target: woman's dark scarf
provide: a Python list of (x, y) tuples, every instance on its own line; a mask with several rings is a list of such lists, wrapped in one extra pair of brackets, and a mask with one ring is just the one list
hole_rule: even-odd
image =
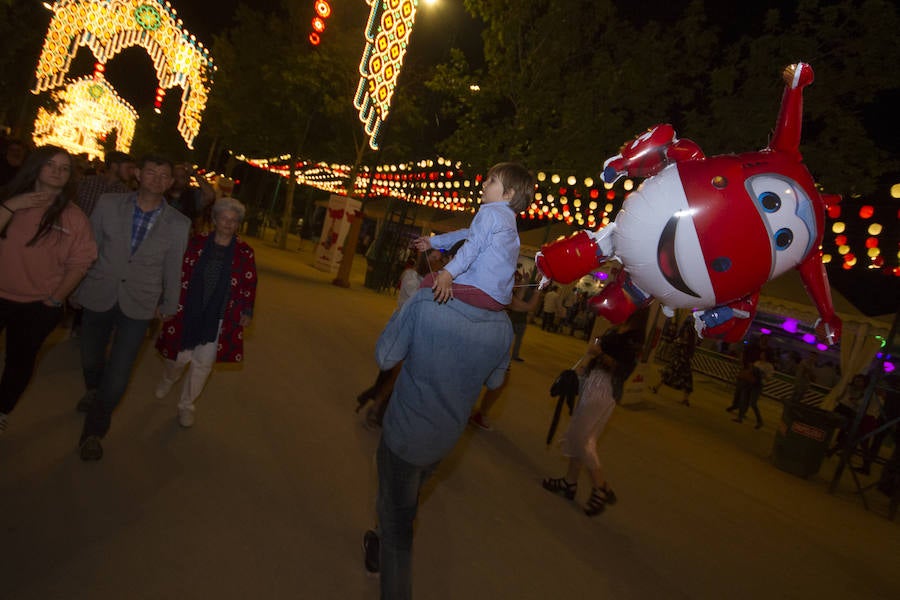
[(219, 332), (219, 322), (222, 317), (230, 287), (231, 269), (236, 247), (236, 237), (232, 237), (230, 244), (225, 250), (223, 263), (212, 294), (205, 306), (203, 302), (206, 283), (204, 274), (209, 265), (209, 257), (213, 254), (214, 235), (211, 233), (195, 267), (186, 293), (183, 322), (184, 324), (180, 349), (185, 350), (193, 349), (197, 346), (215, 341)]

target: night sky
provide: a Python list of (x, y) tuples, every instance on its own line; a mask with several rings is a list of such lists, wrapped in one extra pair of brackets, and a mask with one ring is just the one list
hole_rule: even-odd
[[(461, 47), (472, 62), (480, 61), (481, 25), (464, 11), (463, 0), (440, 0), (438, 6), (425, 6), (421, 3), (407, 61), (407, 69), (426, 70), (448, 58), (451, 46)], [(140, 111), (151, 107), (157, 83), (152, 65), (143, 48), (130, 48), (107, 65), (107, 77), (123, 97)], [(239, 0), (170, 0), (188, 30), (197, 36), (207, 48), (212, 48), (214, 35), (231, 26)], [(711, 21), (720, 26), (727, 37), (734, 37), (760, 28), (765, 11), (772, 8), (793, 9), (797, 0), (753, 0), (741, 2), (722, 2), (718, 0), (708, 0), (706, 9)], [(649, 15), (660, 21), (677, 19), (691, 0), (644, 0), (640, 2), (616, 0), (621, 18), (638, 23)], [(900, 151), (900, 138), (893, 134), (898, 119), (893, 108), (900, 95), (895, 93), (877, 106), (865, 107), (864, 117), (871, 131), (880, 138), (877, 142), (883, 147)], [(71, 77), (92, 73), (94, 59), (86, 48), (81, 48), (71, 70)], [(257, 10), (278, 9), (284, 0), (245, 0)], [(332, 0), (333, 8), (337, 12), (343, 3), (356, 2), (363, 6), (363, 0)], [(308, 3), (311, 18), (314, 0), (290, 0), (296, 3)], [(870, 127), (874, 123), (884, 123), (883, 127)]]
[[(411, 42), (409, 62), (420, 68), (427, 68), (446, 59), (451, 46), (461, 47), (473, 62), (480, 58), (480, 24), (465, 12), (462, 0), (440, 0), (439, 6), (420, 6), (416, 31)], [(123, 97), (139, 109), (152, 103), (156, 83), (152, 66), (143, 49), (132, 48), (122, 52), (120, 56), (107, 65), (107, 76)], [(208, 48), (212, 48), (214, 35), (221, 32), (231, 25), (240, 0), (169, 0), (188, 29)], [(739, 27), (746, 28), (762, 15), (767, 8), (795, 3), (772, 0), (756, 0), (752, 2), (737, 3), (708, 2), (711, 17), (726, 29)], [(623, 18), (638, 21), (650, 13), (659, 20), (676, 19), (690, 0), (644, 0), (640, 3), (621, 0), (618, 4)], [(87, 74), (92, 71), (93, 59), (89, 51), (82, 48), (73, 64), (72, 76)], [(248, 3), (257, 10), (278, 9), (284, 0), (253, 0)], [(353, 1), (363, 4), (363, 0), (332, 0), (334, 10), (340, 10), (341, 3)], [(309, 3), (310, 17), (313, 10), (313, 0), (291, 0)]]

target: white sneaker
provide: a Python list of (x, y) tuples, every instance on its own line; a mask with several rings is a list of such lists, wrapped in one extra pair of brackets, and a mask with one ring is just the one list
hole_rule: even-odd
[(155, 397), (158, 399), (164, 399), (168, 395), (174, 384), (174, 382), (170, 382), (164, 378), (159, 381), (156, 387), (155, 392)]
[(1, 434), (6, 431), (6, 430), (8, 426), (8, 415), (4, 413), (0, 413), (0, 434)]
[(181, 426), (185, 428), (189, 428), (193, 426), (195, 419), (194, 415), (194, 411), (189, 409), (179, 409), (178, 414), (178, 421)]

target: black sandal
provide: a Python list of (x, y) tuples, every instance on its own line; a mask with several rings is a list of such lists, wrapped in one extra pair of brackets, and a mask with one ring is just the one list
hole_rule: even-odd
[(542, 483), (543, 488), (551, 492), (562, 496), (569, 500), (573, 500), (575, 496), (577, 488), (577, 482), (573, 483), (568, 482), (564, 477), (562, 478), (552, 478), (544, 479)]
[(603, 487), (596, 487), (592, 488), (592, 493), (584, 509), (585, 514), (589, 516), (594, 516), (603, 512), (607, 504), (612, 505), (616, 503), (617, 498), (614, 492), (606, 485)]

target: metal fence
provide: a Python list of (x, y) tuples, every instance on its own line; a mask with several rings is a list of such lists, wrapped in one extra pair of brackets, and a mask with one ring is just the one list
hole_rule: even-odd
[[(730, 383), (735, 383), (740, 366), (738, 359), (703, 348), (697, 348), (693, 356), (691, 365), (694, 373), (698, 373)], [(774, 376), (765, 383), (762, 394), (783, 403), (789, 401), (793, 395), (794, 383), (794, 377), (777, 371)], [(810, 384), (801, 402), (806, 405), (819, 406), (830, 389), (814, 384)], [(658, 347), (655, 357), (657, 363), (668, 363), (671, 359), (672, 344), (662, 344)]]

